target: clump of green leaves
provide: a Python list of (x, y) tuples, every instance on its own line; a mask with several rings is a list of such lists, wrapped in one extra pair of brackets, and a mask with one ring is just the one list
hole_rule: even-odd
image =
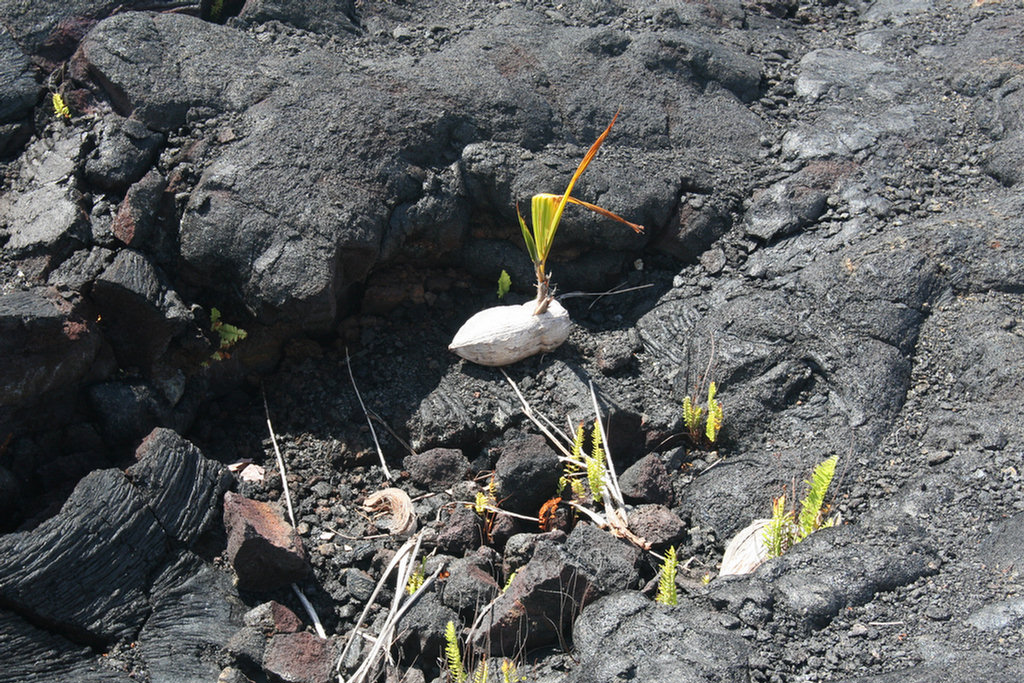
[(502, 683), (520, 683), (527, 680), (525, 677), (519, 675), (516, 665), (511, 659), (503, 658), (500, 669)]
[(605, 209), (570, 196), (572, 189), (609, 134), (618, 114), (616, 114), (609, 125), (590, 148), (578, 166), (564, 193), (560, 195), (544, 193), (532, 196), (531, 211), (532, 232), (527, 226), (517, 207), (517, 213), (526, 248), (534, 265), (537, 279), (537, 294), (535, 314), (540, 314), (546, 311), (553, 297), (550, 282), (550, 273), (546, 271), (546, 262), (566, 204), (571, 203), (583, 206), (604, 216), (629, 225), (638, 233), (643, 231), (643, 226), (634, 224)]
[(714, 381), (708, 384), (707, 402), (701, 405), (696, 397), (686, 396), (683, 401), (683, 415), (684, 425), (693, 443), (699, 445), (710, 445), (715, 443), (722, 426), (724, 414), (721, 402), (717, 398), (717, 385)]
[(771, 520), (764, 529), (762, 538), (769, 558), (778, 557), (818, 529), (833, 526), (836, 522), (836, 517), (825, 518), (824, 499), (835, 473), (838, 457), (834, 456), (816, 466), (810, 479), (804, 482), (808, 490), (800, 505), (799, 513), (793, 508), (787, 509), (785, 495), (781, 496), (773, 501), (773, 512)]
[(53, 93), (52, 98), (52, 105), (55, 114), (58, 118), (71, 119), (71, 114), (70, 110), (62, 96), (58, 93)]
[(607, 474), (605, 454), (600, 431), (595, 424), (591, 431), (591, 447), (589, 455), (584, 452), (585, 434), (584, 426), (581, 422), (577, 429), (571, 452), (571, 457), (566, 463), (558, 485), (558, 491), (562, 492), (568, 485), (574, 498), (581, 501), (589, 499), (598, 504), (602, 502), (606, 484), (605, 483)]
[(423, 586), (425, 579), (425, 568), (427, 559), (425, 556), (409, 578), (405, 587), (405, 591), (408, 595), (412, 595)]
[(658, 591), (655, 600), (659, 603), (669, 605), (678, 605), (678, 598), (676, 586), (676, 579), (678, 563), (674, 546), (668, 549), (665, 553), (664, 560), (660, 568)]
[(497, 297), (501, 299), (510, 291), (511, 283), (510, 277), (506, 270), (502, 269), (498, 282)]
[(221, 312), (216, 308), (211, 308), (210, 318), (211, 322), (211, 331), (217, 334), (219, 341), (219, 347), (211, 356), (212, 360), (219, 361), (224, 360), (230, 357), (229, 349), (239, 342), (247, 337), (247, 332), (242, 328), (226, 323), (221, 320)]
[(467, 676), (463, 663), (457, 636), (455, 626), (453, 621), (448, 621), (445, 632), (445, 661), (449, 679), (454, 683), (465, 683)]
[[(464, 665), (454, 622), (448, 621), (445, 632), (445, 654), (444, 658), (449, 680), (453, 683), (467, 683), (468, 675)], [(472, 683), (487, 683), (489, 672), (489, 660), (485, 657), (479, 661), (473, 671)], [(504, 675), (504, 661), (502, 669)]]

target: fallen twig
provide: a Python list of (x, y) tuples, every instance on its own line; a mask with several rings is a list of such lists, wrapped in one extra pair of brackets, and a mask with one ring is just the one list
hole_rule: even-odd
[(394, 477), (388, 468), (373, 425), (366, 407), (356, 384), (351, 367), (350, 358), (346, 347), (346, 366), (354, 391), (366, 418), (380, 461), (385, 476), (389, 481), (393, 481)]
[[(265, 392), (261, 385), (261, 392), (268, 429), (275, 453), (282, 482), (282, 486), (289, 516), (293, 528), (297, 527), (291, 500), (283, 457), (278, 446), (275, 433), (273, 429)], [(312, 621), (317, 634), (321, 639), (326, 640), (327, 636), (322, 624), (312, 605), (296, 583), (292, 583), (291, 586)]]

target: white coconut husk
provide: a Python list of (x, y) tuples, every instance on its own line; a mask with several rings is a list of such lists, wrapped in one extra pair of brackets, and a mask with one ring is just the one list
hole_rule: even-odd
[(535, 315), (536, 301), (530, 301), (522, 305), (499, 306), (483, 310), (470, 318), (460, 329), (449, 346), (450, 350), (465, 359), (481, 365), (498, 367), (508, 365), (538, 353), (552, 351), (561, 345), (568, 337), (572, 324), (567, 311), (556, 301), (552, 300), (545, 312)]
[(372, 512), (387, 511), (391, 516), (391, 520), (388, 526), (390, 533), (397, 536), (407, 537), (414, 533), (417, 527), (417, 520), (410, 497), (403, 490), (396, 488), (386, 488), (367, 497), (363, 504), (364, 511)]
[(747, 574), (753, 571), (768, 559), (768, 551), (763, 539), (764, 528), (770, 523), (771, 519), (758, 519), (735, 535), (728, 543), (725, 550), (720, 571), (718, 576), (737, 575)]

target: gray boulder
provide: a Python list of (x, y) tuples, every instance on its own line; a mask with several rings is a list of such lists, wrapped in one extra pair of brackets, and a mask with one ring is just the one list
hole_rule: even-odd
[(660, 683), (695, 683), (713, 680), (725, 683), (742, 683), (748, 680), (747, 660), (751, 648), (741, 636), (722, 627), (718, 615), (690, 603), (672, 607), (658, 604), (637, 592), (621, 592), (603, 598), (584, 608), (574, 624), (574, 641), (581, 664), (570, 673), (569, 680), (575, 683), (611, 683), (629, 678)]

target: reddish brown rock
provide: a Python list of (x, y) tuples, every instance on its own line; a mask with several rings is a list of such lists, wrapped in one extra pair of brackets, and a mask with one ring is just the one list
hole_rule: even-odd
[(302, 627), (302, 621), (291, 609), (275, 601), (269, 601), (250, 610), (244, 617), (245, 624), (260, 630), (266, 635), (298, 632)]
[(228, 538), (227, 545), (228, 557), (237, 574), (239, 587), (246, 590), (265, 591), (280, 587), (304, 578), (310, 570), (304, 548), (296, 531), (287, 523), (278, 509), (271, 505), (228, 492), (224, 499), (224, 520)]
[(308, 631), (275, 635), (269, 642), (264, 655), (263, 667), (267, 672), (288, 683), (327, 683), (332, 680), (331, 676), (334, 654), (330, 641), (323, 640)]
[(145, 250), (153, 248), (157, 235), (156, 216), (163, 193), (168, 184), (157, 170), (152, 170), (128, 189), (124, 200), (120, 206), (111, 226), (111, 231), (120, 241), (129, 246)]

